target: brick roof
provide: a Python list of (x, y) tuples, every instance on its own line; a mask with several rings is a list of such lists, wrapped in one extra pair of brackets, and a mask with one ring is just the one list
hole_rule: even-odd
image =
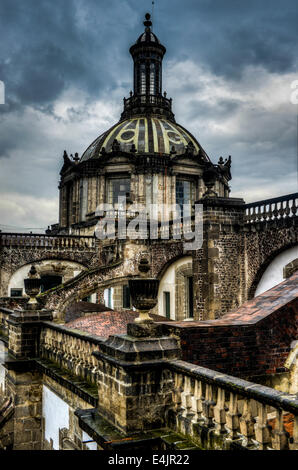
[(226, 314), (221, 318), (214, 320), (209, 320), (197, 322), (172, 322), (177, 326), (184, 326), (188, 328), (193, 327), (219, 326), (240, 325), (252, 325), (257, 323), (264, 319), (274, 312), (276, 312), (287, 305), (294, 303), (298, 296), (298, 270), (291, 277), (258, 296), (246, 302), (238, 308)]
[(100, 312), (109, 311), (113, 310), (103, 304), (83, 301), (79, 301), (71, 304), (66, 311), (65, 317), (65, 321), (68, 322), (72, 321), (78, 318), (80, 318), (87, 314), (90, 314), (94, 312)]
[[(76, 329), (87, 332), (102, 338), (107, 338), (111, 335), (116, 334), (126, 334), (127, 323), (132, 323), (139, 313), (131, 310), (130, 310), (128, 311), (107, 311), (85, 316), (66, 323), (65, 326), (72, 329)], [(151, 314), (152, 319), (156, 322), (164, 321), (164, 317), (157, 315)]]

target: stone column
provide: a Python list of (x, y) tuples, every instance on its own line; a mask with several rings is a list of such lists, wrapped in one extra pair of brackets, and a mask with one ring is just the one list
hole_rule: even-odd
[(201, 320), (218, 318), (231, 309), (238, 306), (240, 302), (244, 260), (242, 231), (244, 211), (244, 199), (232, 198), (209, 197), (200, 199), (196, 204), (203, 204), (203, 245), (200, 250), (193, 252), (194, 292), (194, 298), (195, 319)]
[(14, 414), (11, 422), (13, 433), (13, 450), (42, 450), (42, 384), (40, 374), (34, 370), (31, 361), (21, 361), (9, 360), (5, 363), (6, 373), (7, 394), (12, 398), (14, 406)]
[(114, 335), (101, 344), (100, 351), (93, 353), (99, 362), (99, 380), (98, 384), (99, 402), (99, 411), (102, 416), (120, 430), (126, 432), (138, 431), (163, 427), (166, 423), (166, 412), (172, 405), (172, 393), (174, 385), (172, 375), (167, 369), (167, 361), (180, 357), (180, 350), (177, 337), (168, 337), (163, 334), (163, 326), (154, 323), (142, 324), (128, 324), (127, 336), (119, 335)]
[(11, 315), (7, 321), (9, 328), (9, 338), (8, 351), (16, 358), (23, 358), (36, 357), (38, 354), (40, 329), (42, 321), (48, 321), (52, 320), (52, 315), (51, 311), (45, 310), (37, 311), (39, 310), (24, 310), (20, 311), (16, 311)]
[(9, 338), (8, 349), (10, 356), (5, 362), (5, 367), (7, 371), (6, 376), (7, 394), (12, 398), (14, 406), (13, 427), (13, 450), (41, 450), (42, 436), (42, 387), (41, 376), (36, 369), (35, 362), (30, 359), (38, 357), (39, 353), (40, 330), (42, 322), (52, 320), (52, 312), (45, 310), (35, 310), (37, 304), (27, 304), (31, 309), (13, 312), (7, 321), (8, 325), (8, 334)]

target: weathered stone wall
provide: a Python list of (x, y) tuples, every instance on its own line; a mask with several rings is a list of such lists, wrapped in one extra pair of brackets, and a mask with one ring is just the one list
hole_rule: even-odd
[(265, 221), (252, 224), (244, 224), (244, 206), (242, 200), (226, 199), (219, 198), (212, 200), (202, 200), (204, 207), (204, 235), (202, 248), (193, 253), (194, 261), (193, 265), (194, 273), (194, 291), (196, 312), (195, 316), (200, 319), (219, 318), (230, 310), (239, 306), (248, 299), (252, 298), (258, 283), (267, 266), (277, 254), (292, 246), (298, 245), (297, 217), (292, 217), (265, 222)]
[(12, 313), (6, 321), (9, 329), (8, 351), (16, 358), (20, 358), (37, 357), (39, 353), (39, 343), (41, 323), (40, 322), (53, 319), (51, 313), (45, 310), (40, 311), (19, 311)]
[(8, 370), (6, 378), (7, 395), (12, 397), (14, 406), (13, 427), (13, 450), (40, 450), (42, 435), (41, 429), (42, 409), (42, 390), (41, 377), (37, 372), (31, 371), (26, 371), (24, 367), (22, 371), (12, 370)]
[(298, 216), (292, 218), (270, 221), (252, 225), (245, 231), (244, 235), (246, 286), (247, 298), (252, 298), (263, 273), (275, 256), (290, 247), (298, 245), (298, 232), (297, 228), (298, 222)]
[[(249, 312), (238, 318), (236, 312), (230, 314), (218, 321), (208, 321), (199, 324), (175, 323), (167, 325), (168, 331), (180, 337), (184, 360), (214, 370), (244, 378), (271, 375), (287, 372), (286, 361), (291, 351), (292, 343), (297, 340), (298, 330), (298, 299), (296, 298), (280, 308), (270, 312), (272, 305), (276, 304), (276, 296), (273, 292), (271, 301), (267, 299), (263, 305), (258, 305), (261, 301), (253, 299), (253, 304), (248, 308), (252, 312), (259, 310), (261, 318), (256, 322), (252, 322)], [(245, 304), (239, 311), (246, 308)]]

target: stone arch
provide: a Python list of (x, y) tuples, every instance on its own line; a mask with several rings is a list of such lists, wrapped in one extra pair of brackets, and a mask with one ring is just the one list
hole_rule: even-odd
[(100, 281), (94, 281), (94, 283), (88, 287), (81, 287), (77, 288), (74, 292), (67, 296), (65, 298), (59, 305), (60, 314), (64, 317), (66, 310), (70, 305), (72, 303), (83, 299), (83, 298), (98, 292), (98, 291), (108, 287), (112, 287), (120, 284), (124, 284), (128, 282), (129, 277), (123, 276), (125, 277), (120, 277), (112, 279), (108, 279)]
[(58, 258), (60, 259), (48, 259), (38, 260), (36, 263), (32, 262), (24, 264), (12, 273), (12, 274), (8, 280), (6, 293), (10, 297), (10, 289), (22, 289), (22, 295), (25, 296), (24, 287), (24, 277), (25, 279), (33, 263), (41, 276), (50, 275), (56, 275), (61, 278), (62, 282), (66, 282), (75, 276), (80, 272), (87, 268), (82, 264), (74, 261), (65, 260)]
[(96, 291), (97, 289), (101, 289), (127, 281), (132, 275), (137, 275), (135, 263), (130, 259), (123, 262), (119, 261), (107, 266), (102, 266), (85, 271), (81, 273), (75, 278), (64, 285), (63, 287), (59, 287), (53, 291), (49, 291), (40, 296), (40, 299), (46, 308), (53, 310), (54, 317), (63, 320), (66, 310), (70, 303), (81, 299)]
[(27, 247), (19, 248), (11, 248), (5, 247), (0, 250), (1, 277), (0, 294), (1, 297), (5, 297), (7, 293), (9, 282), (13, 274), (19, 269), (27, 265), (37, 264), (47, 260), (78, 263), (84, 266), (85, 268), (90, 267), (95, 260), (95, 255), (92, 251), (76, 250), (63, 251), (35, 248), (24, 249)]
[[(283, 262), (282, 260), (285, 259), (284, 264), (279, 266), (282, 276), (274, 284), (273, 275), (272, 278), (272, 285), (268, 284), (268, 287), (264, 290), (267, 290), (281, 282), (287, 277), (284, 270), (289, 264), (288, 272), (290, 269), (290, 264), (293, 270), (296, 265), (298, 264), (293, 264), (298, 256), (298, 244), (292, 243), (287, 245), (272, 252), (267, 258), (265, 262), (260, 266), (254, 279), (249, 290), (248, 297), (250, 299), (257, 295), (261, 294), (261, 282), (265, 284), (264, 280), (265, 276), (269, 275), (269, 270), (273, 269), (274, 263)], [(286, 255), (291, 252), (292, 254), (288, 260)], [(289, 275), (293, 274), (294, 271), (292, 271)]]
[(175, 304), (176, 320), (183, 320), (189, 317), (188, 307), (189, 299), (189, 294), (187, 288), (187, 278), (192, 276), (193, 272), (192, 262), (188, 262), (177, 269), (175, 275)]
[(187, 295), (186, 294), (186, 276), (192, 276), (193, 272), (192, 263), (192, 256), (188, 255), (177, 256), (167, 263), (160, 272), (159, 275), (160, 282), (157, 307), (156, 307), (153, 312), (166, 317), (168, 307), (170, 311), (169, 313), (171, 319), (179, 320), (183, 320), (187, 317), (186, 310)]

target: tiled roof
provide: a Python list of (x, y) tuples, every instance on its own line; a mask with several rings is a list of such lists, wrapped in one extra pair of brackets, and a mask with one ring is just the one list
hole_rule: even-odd
[(153, 116), (143, 116), (121, 121), (96, 139), (83, 154), (81, 161), (85, 161), (94, 158), (98, 158), (103, 147), (108, 153), (112, 150), (114, 139), (118, 141), (121, 151), (130, 152), (133, 143), (138, 153), (153, 153), (170, 154), (171, 148), (175, 147), (176, 154), (181, 154), (185, 153), (187, 145), (192, 144), (196, 155), (200, 150), (200, 145), (190, 133), (178, 124)]
[(87, 314), (92, 314), (90, 313), (97, 312), (109, 311), (113, 310), (103, 304), (94, 303), (82, 301), (79, 301), (74, 303), (70, 305), (66, 311), (65, 317), (65, 321), (68, 322), (72, 321), (78, 318), (80, 318)]
[[(132, 323), (138, 315), (138, 312), (132, 311), (123, 311), (119, 312), (115, 311), (107, 311), (96, 314), (88, 315), (66, 323), (65, 326), (72, 329), (76, 329), (87, 332), (102, 338), (107, 338), (111, 335), (116, 334), (126, 334), (127, 323)], [(151, 316), (154, 321), (158, 322), (165, 321), (164, 317), (152, 314)]]
[(250, 325), (255, 324), (294, 301), (298, 298), (298, 271), (291, 276), (291, 277), (258, 296), (246, 302), (237, 309), (226, 314), (220, 319), (195, 322), (175, 322), (175, 325), (191, 327), (221, 326), (238, 325)]

